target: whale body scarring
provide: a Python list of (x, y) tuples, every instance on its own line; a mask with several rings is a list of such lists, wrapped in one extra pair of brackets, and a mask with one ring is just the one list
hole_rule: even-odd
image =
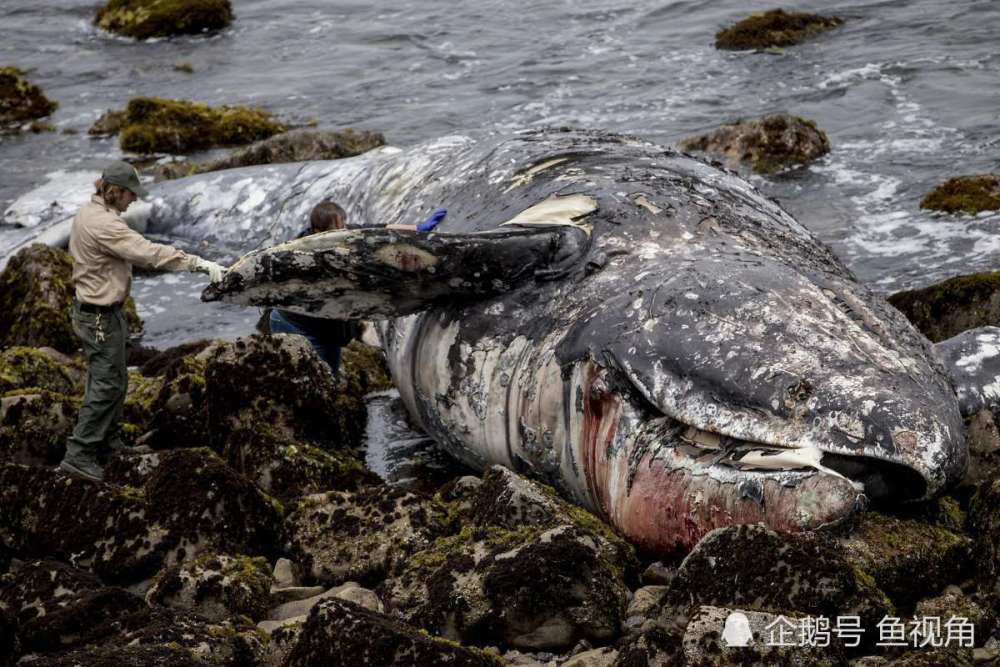
[[(409, 411), (441, 446), (473, 467), (501, 464), (550, 484), (603, 517), (642, 547), (661, 553), (688, 548), (714, 527), (761, 522), (782, 532), (809, 530), (840, 522), (870, 501), (902, 502), (931, 497), (961, 478), (968, 458), (958, 400), (934, 349), (896, 309), (859, 282), (832, 252), (797, 221), (739, 177), (682, 154), (634, 138), (584, 131), (531, 131), (510, 136), (450, 137), (402, 151), (384, 150), (341, 161), (245, 168), (157, 185), (149, 231), (245, 250), (268, 246), (243, 257), (203, 297), (330, 316), (378, 318), (391, 374)], [(351, 229), (291, 241), (312, 206), (326, 196), (347, 208)], [(386, 224), (418, 222), (437, 207), (448, 208), (448, 217), (430, 235), (385, 229)]]

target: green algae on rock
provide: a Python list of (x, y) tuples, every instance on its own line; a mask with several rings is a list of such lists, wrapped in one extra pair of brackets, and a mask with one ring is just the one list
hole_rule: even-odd
[(261, 557), (235, 556), (208, 552), (197, 558), (168, 568), (157, 576), (154, 584), (146, 593), (146, 602), (194, 612), (210, 621), (222, 621), (233, 616), (244, 615), (255, 621), (261, 620), (267, 610), (272, 577), (267, 561)]
[(955, 177), (949, 179), (924, 196), (920, 203), (920, 208), (947, 212), (975, 214), (980, 212), (1000, 210), (1000, 174), (983, 174)]
[(246, 166), (306, 161), (340, 159), (355, 156), (384, 145), (386, 140), (381, 133), (348, 128), (340, 131), (294, 130), (282, 133), (256, 143), (221, 159), (200, 163), (182, 161), (170, 162), (157, 166), (154, 172), (157, 179), (168, 179), (179, 178), (201, 173)]
[(768, 11), (755, 13), (733, 25), (720, 31), (716, 35), (715, 45), (717, 49), (732, 50), (749, 50), (786, 47), (796, 45), (810, 37), (837, 27), (843, 24), (843, 19), (798, 12), (786, 12), (780, 8)]
[(121, 130), (126, 120), (126, 114), (124, 110), (108, 110), (99, 117), (88, 130), (88, 134), (95, 136), (110, 136), (117, 135)]
[(110, 0), (99, 9), (94, 21), (97, 26), (107, 31), (138, 39), (200, 33), (223, 29), (233, 21), (232, 7), (229, 0)]
[[(8, 395), (15, 390), (24, 390), (30, 388), (38, 388), (61, 394), (73, 395), (83, 391), (78, 370), (83, 365), (79, 360), (67, 358), (65, 364), (54, 356), (36, 348), (21, 346), (14, 346), (0, 352), (0, 395)], [(76, 367), (72, 369), (67, 364), (72, 364)]]
[[(74, 296), (74, 289), (71, 281), (73, 260), (67, 251), (36, 243), (23, 249), (13, 256), (0, 276), (0, 309), (5, 314), (0, 320), (0, 347), (14, 346), (49, 347), (66, 354), (74, 353), (79, 348), (79, 342), (72, 329), (70, 310)], [(136, 313), (134, 302), (129, 296), (124, 309), (129, 324), (130, 334), (134, 336), (141, 332), (142, 324)]]
[(985, 326), (1000, 326), (1000, 271), (957, 276), (924, 288), (899, 292), (888, 297), (889, 302), (906, 316), (914, 326), (933, 342), (940, 342), (969, 329)]
[(185, 153), (217, 147), (248, 144), (285, 131), (287, 127), (266, 111), (249, 107), (231, 106), (212, 107), (202, 103), (149, 97), (131, 99), (125, 110), (126, 117), (120, 133), (120, 146), (124, 150), (142, 154), (157, 153)]
[(40, 87), (27, 80), (22, 71), (15, 67), (6, 66), (0, 68), (0, 127), (20, 124), (50, 115), (59, 105), (45, 96)]
[(729, 167), (750, 166), (756, 173), (771, 174), (794, 165), (808, 163), (829, 152), (830, 144), (826, 134), (812, 121), (784, 113), (776, 113), (723, 126), (707, 134), (690, 136), (680, 141), (678, 146), (684, 151), (703, 152), (723, 160)]

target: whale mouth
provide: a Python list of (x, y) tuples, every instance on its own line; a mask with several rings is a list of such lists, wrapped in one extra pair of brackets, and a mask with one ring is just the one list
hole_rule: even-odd
[(822, 451), (816, 447), (799, 448), (742, 440), (686, 425), (678, 435), (683, 444), (695, 458), (709, 464), (717, 464), (741, 471), (765, 472), (798, 471), (812, 470), (820, 474), (832, 475), (848, 481), (871, 501), (876, 502), (891, 499), (894, 503), (922, 499), (927, 493), (927, 482), (919, 472), (907, 465), (862, 454), (852, 455)]

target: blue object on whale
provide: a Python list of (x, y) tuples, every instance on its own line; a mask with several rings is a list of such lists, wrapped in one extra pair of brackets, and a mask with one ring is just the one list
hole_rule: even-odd
[(443, 208), (438, 208), (434, 213), (416, 227), (417, 231), (422, 232), (427, 232), (433, 230), (437, 225), (447, 214), (447, 210)]

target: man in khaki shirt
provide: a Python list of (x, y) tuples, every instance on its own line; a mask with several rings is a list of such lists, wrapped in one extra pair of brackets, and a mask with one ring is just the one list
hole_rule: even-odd
[(120, 432), (123, 405), (128, 385), (126, 358), (128, 326), (121, 308), (130, 291), (133, 264), (168, 271), (192, 271), (208, 273), (212, 282), (221, 280), (224, 268), (217, 264), (166, 245), (151, 242), (127, 226), (120, 216), (136, 198), (148, 196), (134, 168), (125, 162), (117, 161), (108, 166), (97, 183), (98, 191), (74, 218), (71, 229), (69, 249), (74, 261), (72, 277), (76, 296), (71, 314), (74, 331), (80, 339), (88, 361), (87, 387), (76, 425), (60, 468), (67, 472), (95, 481), (103, 479), (102, 459), (112, 450), (124, 448)]

